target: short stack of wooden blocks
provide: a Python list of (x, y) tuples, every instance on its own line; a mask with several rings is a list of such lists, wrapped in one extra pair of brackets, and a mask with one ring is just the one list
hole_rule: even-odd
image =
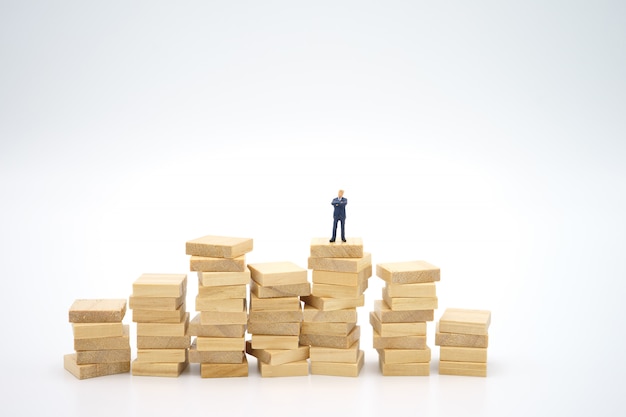
[(307, 276), (307, 270), (291, 262), (273, 262), (271, 263), (258, 263), (247, 265), (251, 272), (251, 295), (248, 331), (251, 335), (251, 340), (247, 342), (246, 349), (249, 354), (256, 357), (259, 371), (262, 377), (306, 376), (309, 372), (308, 360), (309, 356), (309, 347), (300, 345), (299, 341), (302, 318), (302, 307), (300, 296), (310, 295), (310, 286)]
[(437, 325), (436, 340), (436, 345), (440, 346), (439, 374), (446, 375), (478, 376), (487, 377), (487, 362), (488, 330), (491, 319), (491, 311), (483, 310), (477, 310), (448, 308), (441, 317)]
[(188, 365), (188, 351), (190, 340), (186, 333), (189, 322), (189, 314), (186, 309), (187, 274), (142, 274), (133, 284), (133, 293), (130, 298), (130, 306), (133, 311), (133, 321), (137, 323), (137, 356), (132, 365), (132, 375), (142, 376), (178, 377)]
[(75, 353), (64, 355), (64, 368), (79, 379), (84, 379), (102, 376), (129, 372), (131, 355), (129, 340), (129, 326), (122, 323), (126, 310), (126, 299), (79, 299), (74, 302), (69, 310), (69, 320), (73, 327)]
[(361, 238), (348, 238), (346, 242), (337, 243), (331, 242), (324, 238), (314, 238), (311, 242), (307, 268), (312, 269), (312, 295), (301, 298), (305, 301), (304, 317), (300, 339), (301, 343), (310, 346), (311, 374), (337, 376), (358, 376), (364, 364), (364, 353), (360, 348), (360, 328), (358, 324), (357, 307), (364, 305), (364, 292), (368, 286), (368, 280), (372, 273), (371, 254), (363, 252), (363, 243)]
[(198, 295), (196, 299), (196, 309), (198, 313), (191, 322), (188, 334), (196, 337), (190, 352), (190, 362), (200, 364), (200, 374), (202, 378), (248, 377), (248, 363), (245, 353), (245, 331), (247, 320), (247, 285), (250, 280), (250, 273), (246, 268), (245, 255), (253, 250), (253, 240), (249, 238), (214, 236), (205, 236), (186, 243), (186, 254), (191, 255), (190, 264), (191, 271), (198, 271)]
[(435, 282), (440, 280), (440, 269), (424, 261), (405, 262), (377, 264), (376, 274), (387, 283), (382, 291), (383, 300), (376, 300), (374, 312), (370, 313), (370, 323), (373, 328), (373, 344), (379, 355), (380, 370), (384, 376), (426, 376), (430, 374), (431, 351), (427, 344), (427, 322), (434, 319), (434, 310), (439, 306), (436, 294)]

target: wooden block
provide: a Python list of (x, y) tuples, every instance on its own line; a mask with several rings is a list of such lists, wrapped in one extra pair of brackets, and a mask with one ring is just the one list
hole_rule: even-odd
[(241, 324), (227, 325), (205, 325), (201, 324), (201, 318), (199, 312), (189, 323), (187, 334), (191, 336), (220, 337), (243, 337), (245, 334), (246, 326)]
[(174, 363), (159, 363), (139, 362), (136, 360), (132, 362), (132, 367), (131, 371), (133, 376), (145, 376), (168, 377), (177, 377), (185, 370), (188, 365), (188, 362)]
[(179, 309), (185, 300), (186, 296), (186, 290), (185, 293), (178, 297), (139, 297), (131, 295), (129, 303), (129, 307), (132, 309), (143, 310), (149, 310), (170, 311)]
[(142, 323), (144, 322), (137, 323), (137, 336), (185, 336), (189, 321), (189, 313), (186, 313), (180, 323)]
[(120, 337), (124, 336), (124, 325), (120, 322), (116, 322), (114, 323), (72, 323), (74, 339), (90, 339), (97, 338)]
[(299, 336), (266, 335), (252, 334), (251, 339), (251, 347), (254, 349), (269, 349), (273, 350), (280, 349), (296, 349), (300, 346), (299, 341)]
[(307, 334), (300, 334), (300, 342), (302, 345), (306, 345), (324, 347), (328, 347), (342, 349), (347, 349), (360, 339), (360, 326), (357, 325), (348, 336), (319, 335)]
[(384, 263), (376, 265), (376, 275), (388, 283), (401, 284), (431, 282), (440, 281), (440, 270), (439, 268), (424, 261), (412, 261), (408, 262)]
[(444, 346), (440, 346), (440, 360), (452, 362), (464, 362), (487, 363), (487, 348), (456, 347)]
[(132, 313), (132, 319), (134, 322), (153, 323), (180, 323), (185, 316), (186, 312), (186, 306), (184, 302), (177, 310), (147, 310), (135, 309)]
[(257, 358), (258, 360), (271, 365), (278, 365), (305, 360), (309, 358), (309, 346), (300, 346), (295, 349), (256, 349), (252, 348), (251, 341), (246, 341), (246, 352), (251, 355)]
[(248, 333), (253, 334), (277, 335), (294, 336), (298, 336), (300, 332), (301, 323), (297, 322), (292, 322), (282, 323), (280, 322), (268, 323), (250, 322), (248, 325)]
[(244, 351), (198, 351), (195, 343), (189, 348), (189, 363), (216, 363), (239, 364), (243, 363), (244, 357)]
[(201, 378), (217, 378), (240, 377), (248, 377), (248, 364), (247, 359), (244, 354), (243, 358), (243, 362), (239, 364), (221, 363), (200, 363), (200, 370)]
[(198, 295), (195, 300), (195, 307), (196, 311), (205, 311), (228, 312), (241, 312), (243, 308), (245, 311), (246, 302), (246, 298), (220, 299), (208, 299)]
[(339, 336), (347, 336), (353, 330), (356, 325), (356, 322), (347, 323), (341, 322), (303, 322), (302, 325), (301, 333), (306, 334), (326, 335)]
[(245, 254), (253, 250), (253, 239), (247, 238), (228, 237), (218, 236), (205, 236), (200, 238), (192, 240), (186, 242), (186, 254), (205, 257), (226, 258), (234, 258)]
[(312, 294), (315, 296), (320, 297), (337, 298), (354, 299), (360, 297), (368, 287), (368, 282), (366, 279), (361, 285), (353, 286), (345, 286), (329, 284), (320, 284), (314, 283)]
[(284, 297), (305, 296), (311, 294), (311, 288), (310, 283), (291, 284), (272, 286), (262, 286), (258, 284), (253, 280), (250, 283), (250, 291), (259, 298), (271, 298)]
[(109, 363), (101, 364), (92, 364), (80, 365), (76, 363), (76, 354), (68, 354), (64, 356), (64, 368), (78, 379), (85, 379), (115, 374), (126, 373), (130, 371), (130, 362)]
[(360, 285), (363, 281), (367, 281), (372, 275), (372, 266), (371, 264), (357, 272), (338, 272), (318, 270), (312, 270), (312, 280), (314, 284), (325, 284), (349, 286), (355, 286)]
[(190, 271), (215, 272), (241, 272), (245, 271), (245, 256), (241, 256), (233, 258), (202, 257), (200, 256), (191, 256), (190, 261)]
[(487, 363), (463, 362), (459, 362), (439, 361), (439, 374), (444, 375), (472, 376), (485, 377), (487, 376)]
[(328, 271), (339, 272), (357, 273), (362, 270), (371, 265), (371, 253), (364, 253), (363, 258), (328, 258), (308, 257), (308, 269)]
[(340, 310), (324, 311), (309, 305), (305, 305), (303, 312), (303, 320), (307, 322), (357, 322), (358, 318), (356, 308), (342, 309)]
[(238, 324), (243, 325), (247, 324), (247, 320), (248, 316), (245, 307), (242, 311), (238, 312), (230, 312), (208, 311), (204, 311), (200, 312), (200, 323), (203, 325), (229, 325)]
[(239, 285), (219, 286), (198, 286), (198, 297), (205, 299), (212, 299), (216, 300), (229, 299), (237, 299), (235, 298), (243, 299), (247, 298), (247, 287), (244, 283)]
[(345, 363), (354, 363), (358, 362), (359, 348), (360, 342), (357, 340), (353, 345), (346, 349), (331, 348), (327, 347), (311, 346), (310, 349), (310, 355), (311, 363), (316, 362)]
[(182, 349), (189, 348), (191, 341), (191, 336), (137, 336), (137, 349)]
[(303, 313), (301, 309), (297, 311), (251, 311), (249, 314), (249, 318), (248, 323), (254, 323), (289, 322), (301, 322), (303, 319)]
[(245, 351), (245, 337), (229, 338), (207, 337), (202, 336), (198, 336), (196, 339), (196, 349), (199, 351)]
[(383, 376), (430, 376), (430, 362), (420, 363), (385, 363), (383, 359), (379, 357), (379, 365), (381, 372)]
[(491, 317), (490, 311), (484, 310), (475, 310), (465, 309), (447, 308), (439, 321), (439, 331), (444, 333), (474, 334), (479, 335), (487, 335)]
[(311, 375), (343, 376), (348, 377), (357, 377), (362, 369), (364, 362), (364, 352), (359, 349), (357, 362), (353, 363), (329, 362), (311, 361)]
[(297, 284), (308, 282), (308, 271), (291, 262), (271, 262), (269, 263), (261, 263), (249, 264), (248, 267), (250, 269), (252, 278), (258, 284), (262, 286), (273, 286)]
[(468, 334), (446, 333), (441, 333), (439, 329), (439, 322), (437, 325), (435, 337), (435, 345), (440, 346), (463, 347), (486, 348), (488, 347), (488, 335), (474, 335)]
[(393, 284), (387, 283), (385, 287), (388, 295), (391, 297), (436, 297), (436, 284), (433, 282), (429, 282), (425, 283), (401, 284)]
[(301, 297), (301, 300), (305, 302), (305, 304), (312, 306), (320, 310), (325, 311), (330, 311), (341, 310), (358, 307), (364, 305), (364, 294), (357, 298), (343, 299), (335, 298), (319, 297), (312, 295), (309, 296)]
[(80, 339), (74, 339), (74, 351), (87, 351), (104, 350), (123, 349), (128, 348), (130, 340), (129, 333), (129, 325), (123, 325), (123, 335), (119, 337), (100, 337)]
[(126, 299), (79, 299), (74, 301), (69, 310), (69, 321), (73, 323), (93, 323), (120, 322), (123, 320), (126, 310)]
[(425, 336), (427, 331), (427, 327), (426, 322), (402, 323), (381, 323), (376, 313), (370, 311), (370, 323), (375, 331), (382, 337), (414, 336), (414, 335)]
[(220, 271), (210, 272), (205, 272), (201, 271), (197, 272), (198, 275), (199, 285), (206, 287), (224, 286), (245, 285), (249, 283), (251, 279), (251, 274), (249, 270), (246, 270), (238, 272), (224, 272)]
[(411, 336), (389, 337), (382, 337), (373, 329), (373, 347), (376, 349), (426, 349), (426, 336)]
[(434, 310), (403, 310), (399, 311), (395, 310), (391, 310), (384, 300), (376, 300), (374, 303), (374, 310), (381, 323), (395, 323), (418, 322), (432, 321), (434, 317)]
[(430, 363), (431, 359), (431, 351), (429, 347), (424, 348), (426, 349), (377, 349), (378, 353), (381, 360), (387, 364), (396, 364), (419, 363)]
[(82, 351), (76, 351), (76, 362), (78, 365), (91, 364), (96, 364), (115, 363), (126, 362), (130, 363), (131, 357), (130, 347), (129, 345), (126, 349), (104, 350)]
[(136, 362), (148, 362), (152, 363), (163, 362), (184, 362), (188, 360), (187, 353), (187, 349), (138, 349), (137, 352)]
[(298, 311), (302, 309), (302, 306), (299, 297), (264, 298), (259, 298), (253, 292), (250, 296), (250, 311)]
[(186, 293), (187, 278), (186, 274), (142, 274), (133, 284), (133, 296), (138, 297), (172, 297), (176, 298), (181, 296)]
[(331, 242), (326, 238), (313, 238), (310, 247), (310, 256), (319, 258), (323, 257), (328, 258), (363, 258), (363, 242), (361, 238), (347, 238), (345, 242)]
[(387, 292), (387, 288), (382, 288), (382, 297), (386, 304), (394, 311), (421, 310), (435, 310), (438, 306), (438, 301), (437, 297), (418, 297), (390, 297)]
[(303, 360), (299, 361), (275, 365), (265, 363), (259, 360), (257, 360), (258, 369), (262, 377), (280, 377), (303, 376), (308, 376), (309, 372), (309, 365), (307, 360)]

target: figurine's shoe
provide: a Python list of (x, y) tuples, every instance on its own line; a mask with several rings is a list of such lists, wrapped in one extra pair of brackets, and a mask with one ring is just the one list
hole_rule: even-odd
[(346, 242), (346, 239), (342, 239), (343, 242)]
[(333, 243), (336, 241), (334, 239), (330, 239), (329, 242)]

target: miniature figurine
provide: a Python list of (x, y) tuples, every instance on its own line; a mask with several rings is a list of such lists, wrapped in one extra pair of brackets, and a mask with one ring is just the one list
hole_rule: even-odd
[(334, 206), (334, 215), (333, 213), (334, 220), (332, 236), (329, 242), (335, 242), (336, 238), (337, 226), (338, 222), (341, 222), (341, 238), (343, 242), (346, 242), (345, 233), (345, 220), (346, 218), (345, 207), (347, 204), (347, 199), (343, 197), (344, 191), (339, 189), (338, 193), (338, 197), (333, 199), (331, 204)]

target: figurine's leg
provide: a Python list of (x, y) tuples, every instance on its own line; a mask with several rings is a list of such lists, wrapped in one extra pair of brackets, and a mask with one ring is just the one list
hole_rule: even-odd
[(343, 242), (346, 242), (345, 233), (345, 219), (341, 219), (341, 237)]
[(331, 236), (330, 242), (334, 242), (336, 239), (337, 224), (339, 220), (335, 218), (334, 220), (333, 227), (332, 238)]

